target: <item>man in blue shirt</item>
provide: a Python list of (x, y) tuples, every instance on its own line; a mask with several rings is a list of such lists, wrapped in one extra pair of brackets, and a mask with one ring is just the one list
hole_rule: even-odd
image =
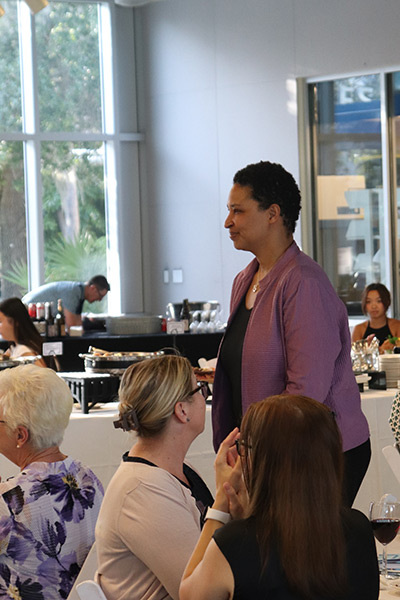
[(83, 304), (85, 300), (90, 303), (102, 300), (110, 289), (110, 286), (106, 278), (102, 275), (95, 275), (87, 283), (67, 281), (52, 282), (41, 286), (29, 292), (22, 298), (22, 302), (27, 305), (30, 303), (43, 302), (52, 302), (56, 308), (58, 299), (62, 299), (66, 324), (66, 328), (82, 325), (81, 313)]

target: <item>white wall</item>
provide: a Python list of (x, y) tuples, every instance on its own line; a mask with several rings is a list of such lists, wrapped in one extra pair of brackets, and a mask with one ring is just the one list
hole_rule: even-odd
[[(142, 198), (143, 256), (146, 310), (161, 312), (168, 301), (179, 301), (184, 297), (194, 300), (219, 299), (227, 313), (231, 284), (234, 276), (253, 256), (234, 250), (223, 226), (227, 199), (234, 173), (250, 162), (269, 160), (282, 163), (298, 180), (299, 173), (295, 84), (296, 77), (311, 77), (373, 71), (400, 64), (400, 4), (399, 0), (222, 0), (165, 0), (136, 10), (143, 80), (141, 120), (146, 141), (142, 148), (142, 162), (145, 179)], [(162, 284), (163, 268), (183, 268), (183, 284)]]

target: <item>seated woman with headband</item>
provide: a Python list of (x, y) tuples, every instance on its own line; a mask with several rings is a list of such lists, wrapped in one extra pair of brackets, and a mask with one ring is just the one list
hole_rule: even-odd
[(191, 442), (204, 430), (206, 405), (206, 384), (196, 382), (191, 363), (184, 357), (169, 355), (143, 361), (130, 366), (124, 373), (119, 390), (119, 420), (114, 424), (126, 431), (134, 431), (137, 435), (130, 451), (123, 456), (123, 461), (108, 486), (96, 527), (98, 566), (97, 578), (108, 600), (178, 599), (179, 583), (186, 564), (199, 536), (206, 509), (214, 500), (200, 476), (183, 461)]

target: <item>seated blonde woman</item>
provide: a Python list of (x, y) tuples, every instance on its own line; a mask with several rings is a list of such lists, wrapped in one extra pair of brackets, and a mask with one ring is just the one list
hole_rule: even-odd
[(206, 384), (197, 383), (190, 363), (186, 358), (170, 355), (144, 361), (131, 366), (124, 372), (119, 391), (119, 420), (115, 423), (126, 431), (133, 431), (137, 433), (131, 450), (123, 456), (123, 461), (108, 486), (96, 528), (96, 540), (98, 559), (98, 580), (108, 600), (159, 600), (172, 598), (178, 600), (179, 583), (186, 563), (199, 536), (206, 508), (214, 501), (201, 477), (183, 460), (192, 441), (204, 430), (206, 405)]
[(18, 475), (0, 483), (0, 597), (22, 600), (57, 600), (67, 597), (94, 540), (94, 528), (103, 495), (102, 486), (92, 471), (78, 461), (63, 454), (59, 447), (69, 420), (73, 402), (68, 386), (53, 370), (31, 365), (24, 365), (0, 371), (0, 453), (18, 466), (20, 470)]

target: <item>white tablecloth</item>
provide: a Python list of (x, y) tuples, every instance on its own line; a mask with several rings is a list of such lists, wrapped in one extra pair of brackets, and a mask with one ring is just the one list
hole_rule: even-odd
[(370, 502), (378, 499), (385, 493), (391, 493), (400, 499), (400, 484), (393, 474), (382, 453), (382, 448), (386, 446), (394, 444), (394, 438), (388, 422), (392, 401), (397, 391), (395, 388), (384, 391), (368, 390), (361, 395), (362, 405), (362, 409), (368, 421), (370, 427), (372, 455), (371, 462), (368, 470), (355, 501), (354, 506), (368, 515)]
[[(400, 599), (400, 579), (398, 579), (394, 582), (395, 581), (387, 581), (381, 575), (380, 582), (380, 589), (379, 600), (392, 600), (395, 598)], [(388, 554), (400, 554), (400, 536), (397, 535), (396, 539), (391, 543), (387, 546), (387, 550)], [(376, 541), (377, 553), (380, 554), (382, 553), (382, 545)]]

